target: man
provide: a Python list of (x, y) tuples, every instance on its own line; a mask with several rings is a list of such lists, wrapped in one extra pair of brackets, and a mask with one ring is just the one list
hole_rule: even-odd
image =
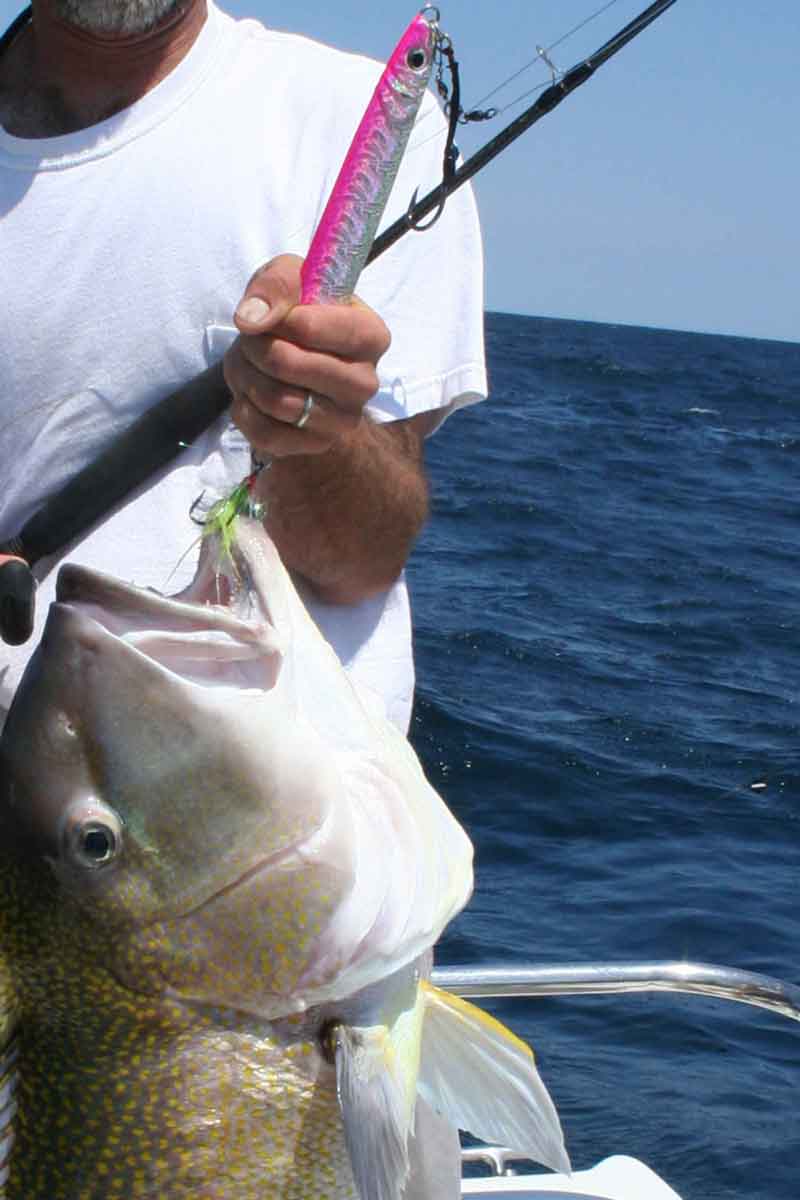
[[(247, 472), (251, 450), (274, 461), (262, 478), (269, 530), (319, 624), (356, 680), (381, 693), (391, 718), (407, 728), (413, 684), (408, 603), (401, 570), (426, 511), (422, 442), (451, 409), (484, 394), (480, 241), (472, 199), (465, 188), (454, 197), (432, 232), (409, 235), (364, 273), (359, 289), (364, 304), (298, 307), (300, 259), (282, 251), (304, 252), (378, 74), (375, 65), (249, 21), (236, 23), (205, 0), (34, 0), (33, 11), (0, 56), (0, 242), (4, 295), (0, 327), (0, 541), (13, 535), (42, 503), (146, 407), (224, 354), (233, 425), (223, 420), (69, 551), (69, 557), (152, 587), (178, 589), (193, 571), (193, 502), (223, 494)], [(393, 194), (390, 217), (438, 180), (442, 118), (428, 100)], [(39, 632), (54, 588), (55, 560), (40, 563), (37, 627), (27, 646), (0, 651), (0, 723)], [(316, 401), (302, 422), (309, 393)]]

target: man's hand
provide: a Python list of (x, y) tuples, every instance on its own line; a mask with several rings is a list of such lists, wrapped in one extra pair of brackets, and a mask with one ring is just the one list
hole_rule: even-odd
[[(363, 419), (363, 408), (378, 388), (377, 363), (390, 345), (390, 334), (379, 316), (356, 299), (347, 304), (299, 305), (301, 259), (286, 254), (271, 261), (252, 276), (234, 317), (241, 334), (224, 359), (225, 378), (233, 397), (232, 418), (259, 455), (279, 457), (322, 453), (353, 437)], [(315, 403), (303, 428), (296, 427), (310, 392)]]
[[(435, 422), (427, 412), (407, 420), (377, 423), (364, 416), (364, 407), (378, 389), (376, 365), (391, 341), (382, 319), (363, 304), (299, 305), (301, 259), (281, 255), (252, 276), (234, 319), (242, 334), (224, 359), (225, 379), (233, 395), (232, 416), (259, 456), (272, 456), (271, 468), (259, 475), (257, 495), (266, 505), (265, 524), (287, 567), (305, 578), (324, 602), (351, 605), (388, 588), (400, 573), (427, 513), (427, 488), (421, 444)], [(297, 428), (310, 392), (315, 400), (307, 422)]]

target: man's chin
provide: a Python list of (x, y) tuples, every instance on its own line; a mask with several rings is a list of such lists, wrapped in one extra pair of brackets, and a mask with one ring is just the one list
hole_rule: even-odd
[(128, 35), (146, 33), (158, 26), (175, 12), (187, 6), (190, 0), (56, 0), (55, 8), (61, 20), (91, 33)]

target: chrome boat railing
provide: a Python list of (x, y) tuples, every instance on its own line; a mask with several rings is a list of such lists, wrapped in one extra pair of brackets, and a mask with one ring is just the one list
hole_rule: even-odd
[[(654, 992), (707, 996), (757, 1007), (800, 1022), (800, 987), (762, 974), (705, 963), (673, 961), (626, 963), (559, 964), (544, 966), (471, 967), (451, 966), (433, 969), (432, 982), (437, 986), (469, 999), (627, 994)], [(523, 1161), (518, 1154), (499, 1146), (476, 1146), (462, 1149), (462, 1168), (480, 1162), (494, 1177), (515, 1175)], [(541, 1185), (534, 1191), (544, 1199), (554, 1192), (541, 1193), (542, 1175), (530, 1176)], [(470, 1180), (473, 1185), (470, 1200), (482, 1194), (478, 1181)], [(519, 1195), (524, 1200), (527, 1190)]]
[(708, 996), (762, 1008), (800, 1022), (800, 987), (761, 974), (704, 963), (666, 961), (662, 962), (618, 964), (605, 963), (540, 966), (478, 967), (452, 966), (435, 968), (431, 979), (435, 985), (467, 998), (514, 997), (541, 997), (666, 992)]

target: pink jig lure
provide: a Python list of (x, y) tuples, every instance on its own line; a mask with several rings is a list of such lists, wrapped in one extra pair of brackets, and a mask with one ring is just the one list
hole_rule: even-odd
[[(439, 32), (437, 22), (423, 11), (414, 18), (395, 49), (377, 85), (347, 153), (304, 261), (301, 277), (301, 303), (334, 303), (350, 299), (371, 247), (431, 74)], [(204, 522), (204, 536), (218, 535), (225, 558), (232, 562), (231, 551), (235, 518), (244, 511), (261, 518), (264, 507), (253, 499), (257, 476), (268, 463), (259, 463), (250, 475), (210, 509)]]
[(410, 24), (390, 58), (359, 125), (336, 180), (303, 265), (301, 303), (327, 303), (343, 301), (353, 295), (391, 191), (412, 128), (431, 75), (438, 35), (437, 22), (423, 10)]

